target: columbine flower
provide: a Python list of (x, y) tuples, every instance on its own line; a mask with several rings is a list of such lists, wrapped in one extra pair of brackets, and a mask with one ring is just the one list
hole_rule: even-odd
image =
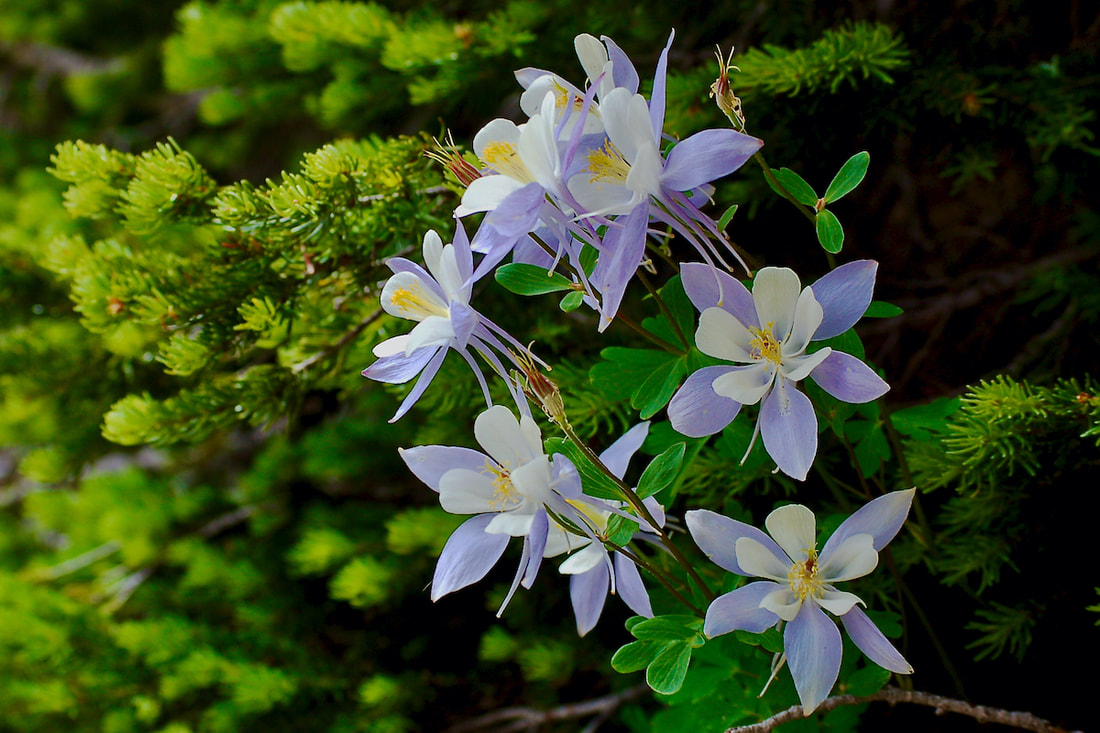
[[(585, 167), (569, 177), (568, 186), (585, 217), (618, 215), (602, 245), (599, 265), (591, 280), (603, 298), (602, 331), (614, 316), (627, 284), (644, 257), (648, 223), (651, 218), (666, 223), (687, 239), (707, 261), (725, 263), (714, 244), (715, 240), (729, 246), (716, 224), (699, 210), (697, 203), (708, 183), (738, 169), (764, 144), (760, 140), (729, 129), (704, 130), (676, 144), (666, 160), (661, 155), (665, 101), (665, 75), (668, 51), (672, 41), (671, 35), (658, 63), (650, 102), (627, 86), (616, 86), (601, 92), (600, 113), (608, 136), (602, 145), (589, 147)], [(619, 62), (611, 59), (613, 70)]]
[(825, 699), (837, 678), (841, 662), (842, 642), (839, 630), (822, 609), (840, 617), (851, 640), (875, 663), (888, 670), (909, 675), (914, 670), (858, 606), (864, 602), (855, 595), (835, 589), (832, 584), (865, 576), (877, 566), (878, 552), (897, 534), (909, 511), (915, 490), (893, 492), (871, 501), (845, 520), (817, 553), (815, 516), (807, 507), (797, 504), (776, 508), (764, 521), (770, 537), (756, 528), (707, 510), (690, 510), (684, 517), (695, 542), (715, 564), (737, 575), (767, 578), (741, 587), (714, 600), (707, 611), (703, 632), (710, 638), (737, 630), (758, 633), (785, 621), (783, 659), (787, 660), (805, 714), (809, 714)]
[[(573, 502), (596, 537), (590, 538), (567, 532), (558, 526), (552, 527), (544, 555), (549, 558), (565, 552), (573, 552), (559, 567), (561, 573), (570, 575), (570, 596), (576, 619), (578, 634), (582, 637), (595, 626), (602, 612), (608, 593), (617, 593), (634, 612), (645, 617), (653, 617), (650, 600), (634, 561), (619, 552), (611, 553), (598, 539), (606, 536), (608, 519), (623, 505), (594, 499)], [(643, 422), (631, 429), (599, 456), (600, 460), (620, 479), (624, 476), (630, 459), (647, 437), (649, 422)], [(663, 523), (663, 509), (652, 496), (643, 501), (658, 523)], [(635, 536), (644, 539), (644, 529)]]
[(473, 266), (472, 252), (463, 227), (459, 222), (453, 244), (444, 245), (436, 232), (429, 230), (423, 239), (423, 255), (427, 271), (406, 258), (392, 258), (386, 263), (395, 274), (383, 286), (381, 306), (388, 314), (418, 322), (410, 333), (389, 339), (377, 345), (372, 351), (378, 360), (362, 372), (364, 377), (388, 383), (405, 383), (420, 373), (420, 378), (389, 422), (395, 421), (405, 414), (424, 392), (440, 368), (448, 348), (456, 350), (473, 368), (488, 405), (492, 404), (485, 378), (468, 350), (475, 349), (508, 382), (507, 370), (490, 348), (506, 355), (510, 353), (501, 339), (518, 351), (524, 351), (523, 347), (499, 327), (470, 307)]
[(797, 274), (786, 268), (763, 268), (756, 276), (751, 294), (741, 283), (726, 274), (702, 264), (686, 264), (681, 272), (687, 294), (701, 313), (695, 344), (703, 353), (741, 365), (705, 367), (692, 374), (669, 403), (668, 413), (674, 429), (685, 435), (698, 438), (720, 431), (734, 419), (743, 404), (762, 403), (756, 428), (769, 454), (785, 474), (804, 481), (817, 450), (817, 421), (811, 401), (794, 387), (798, 381), (810, 377), (830, 395), (849, 403), (863, 403), (879, 398), (890, 387), (859, 359), (827, 347), (807, 354), (810, 342), (830, 338), (846, 331), (862, 316), (870, 303), (877, 263), (865, 259), (843, 265), (802, 290)]
[(438, 493), (442, 509), (455, 514), (475, 514), (450, 536), (439, 558), (432, 583), (432, 601), (481, 579), (498, 561), (512, 536), (524, 538), (520, 564), (507, 596), (497, 615), (501, 614), (519, 585), (530, 589), (543, 558), (550, 522), (547, 510), (583, 525), (572, 501), (581, 496), (580, 478), (571, 462), (559, 453), (551, 458), (544, 454), (539, 427), (529, 414), (518, 420), (508, 408), (494, 405), (475, 419), (475, 437), (485, 452), (450, 446), (420, 446), (399, 451), (404, 461), (418, 478)]

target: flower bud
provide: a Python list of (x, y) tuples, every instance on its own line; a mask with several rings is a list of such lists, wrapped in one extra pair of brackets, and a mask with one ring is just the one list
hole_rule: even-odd
[(548, 378), (527, 351), (516, 355), (516, 361), (524, 375), (526, 383), (523, 388), (528, 397), (539, 404), (550, 419), (556, 424), (563, 427), (568, 424), (563, 401), (558, 386)]
[(432, 150), (426, 151), (425, 155), (444, 166), (445, 170), (463, 187), (467, 187), (475, 180), (482, 176), (481, 172), (472, 164), (464, 158), (449, 133), (444, 143), (433, 139), (435, 146)]

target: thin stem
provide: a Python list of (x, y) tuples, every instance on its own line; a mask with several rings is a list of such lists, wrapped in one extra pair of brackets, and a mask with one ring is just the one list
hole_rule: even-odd
[(671, 353), (681, 356), (686, 355), (687, 351), (671, 344), (651, 333), (642, 327), (620, 311), (615, 317), (616, 320), (620, 320), (631, 329), (654, 344)]
[[(924, 692), (889, 687), (866, 696), (838, 695), (826, 699), (813, 711), (824, 713), (839, 707), (882, 701), (891, 705), (906, 703), (935, 708), (937, 715), (948, 712), (964, 715), (984, 723), (995, 723), (1037, 733), (1069, 733), (1063, 729), (1028, 712), (1015, 712), (1002, 709), (976, 705), (966, 702)], [(806, 714), (800, 705), (795, 705), (758, 723), (728, 729), (726, 733), (768, 733), (782, 724), (802, 719)]]
[(607, 467), (593, 451), (576, 434), (570, 424), (558, 425), (566, 434), (570, 441), (576, 445), (593, 465), (615, 483), (624, 498), (641, 518), (654, 530), (661, 542), (699, 587), (709, 602), (717, 597), (678, 548), (671, 540), (664, 528), (657, 522), (637, 494)]
[(795, 205), (798, 210), (812, 223), (816, 226), (816, 217), (808, 211), (806, 206), (797, 200), (775, 177), (766, 161), (761, 153), (757, 152), (753, 156), (762, 169), (765, 177), (768, 181), (782, 196)]
[(685, 336), (676, 320), (667, 306), (656, 290), (640, 270), (637, 274), (644, 286), (654, 299), (662, 313), (669, 322), (677, 337), (686, 349), (691, 349), (691, 344)]
[(674, 586), (670, 578), (655, 565), (649, 562), (637, 552), (604, 541), (605, 547), (619, 552), (636, 564), (647, 571), (663, 585), (676, 599), (700, 617), (705, 617), (705, 610), (699, 608), (681, 594)]

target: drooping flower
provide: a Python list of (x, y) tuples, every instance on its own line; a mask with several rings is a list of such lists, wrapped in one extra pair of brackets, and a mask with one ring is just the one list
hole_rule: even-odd
[(788, 662), (805, 715), (810, 713), (825, 699), (838, 677), (843, 646), (839, 630), (823, 611), (839, 617), (853, 643), (875, 663), (889, 671), (910, 674), (913, 669), (859, 607), (864, 602), (854, 594), (837, 590), (833, 584), (865, 576), (878, 565), (878, 552), (896, 535), (908, 514), (915, 490), (892, 492), (869, 502), (845, 520), (817, 553), (815, 514), (800, 504), (786, 505), (771, 512), (765, 521), (768, 535), (752, 526), (706, 510), (691, 510), (684, 517), (695, 543), (720, 567), (738, 575), (763, 578), (714, 599), (707, 611), (703, 632), (710, 638), (738, 630), (760, 633), (783, 622), (784, 657), (779, 660)]
[[(576, 619), (578, 634), (582, 637), (595, 626), (601, 614), (608, 594), (618, 594), (635, 613), (647, 617), (653, 616), (650, 600), (636, 565), (630, 558), (619, 552), (612, 553), (598, 539), (606, 536), (608, 521), (615, 509), (621, 509), (622, 505), (594, 498), (583, 502), (573, 502), (596, 537), (583, 537), (566, 531), (559, 526), (552, 526), (544, 557), (553, 557), (565, 552), (573, 553), (558, 567), (561, 573), (570, 575), (570, 596)], [(633, 427), (600, 455), (600, 460), (620, 479), (624, 476), (630, 459), (644, 441), (648, 433), (649, 423), (644, 422)], [(646, 507), (658, 522), (663, 522), (663, 510), (652, 496), (645, 500)], [(646, 533), (643, 529), (636, 536), (643, 538)]]
[(817, 450), (817, 421), (811, 401), (794, 386), (808, 376), (833, 397), (851, 403), (869, 402), (883, 395), (890, 387), (870, 368), (854, 356), (826, 347), (809, 354), (809, 343), (842, 334), (862, 316), (870, 303), (877, 263), (865, 259), (843, 265), (804, 289), (791, 269), (770, 267), (758, 271), (751, 294), (738, 280), (704, 264), (687, 264), (681, 270), (687, 296), (702, 313), (695, 343), (702, 352), (738, 365), (705, 367), (691, 374), (672, 399), (667, 410), (674, 429), (687, 436), (700, 437), (719, 432), (735, 418), (742, 405), (761, 403), (757, 429), (770, 456), (785, 474), (804, 481)]
[(423, 239), (423, 256), (427, 271), (414, 262), (399, 256), (386, 262), (394, 274), (384, 285), (381, 298), (381, 308), (390, 315), (415, 321), (417, 325), (407, 334), (391, 338), (377, 345), (372, 351), (378, 360), (362, 372), (364, 377), (388, 383), (405, 383), (420, 373), (420, 378), (390, 421), (395, 421), (405, 414), (424, 392), (438, 371), (449, 348), (457, 351), (473, 368), (488, 405), (492, 404), (485, 378), (470, 352), (476, 350), (507, 383), (507, 372), (495, 351), (511, 359), (507, 344), (519, 351), (525, 350), (517, 341), (470, 306), (473, 277), (473, 255), (464, 229), (459, 222), (453, 244), (444, 245), (436, 232), (429, 230)]
[(498, 561), (512, 536), (524, 538), (520, 564), (507, 596), (497, 615), (501, 614), (519, 585), (530, 589), (543, 559), (550, 525), (548, 510), (573, 522), (582, 522), (573, 502), (581, 496), (581, 481), (575, 468), (566, 457), (556, 453), (552, 458), (544, 454), (540, 429), (528, 413), (518, 420), (507, 407), (493, 406), (475, 418), (474, 434), (484, 453), (468, 448), (448, 446), (419, 446), (399, 451), (403, 459), (419, 479), (438, 493), (443, 510), (457, 514), (475, 514), (452, 534), (442, 551), (432, 580), (432, 601), (481, 579)]

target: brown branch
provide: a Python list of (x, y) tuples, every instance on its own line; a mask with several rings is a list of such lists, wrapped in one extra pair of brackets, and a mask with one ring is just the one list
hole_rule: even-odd
[[(814, 711), (826, 712), (838, 707), (881, 701), (894, 705), (901, 703), (916, 704), (934, 708), (937, 715), (950, 712), (968, 716), (982, 723), (995, 723), (1037, 733), (1070, 733), (1064, 729), (1026, 712), (1016, 712), (973, 704), (924, 692), (906, 690), (890, 687), (866, 696), (840, 695), (828, 698)], [(782, 724), (803, 718), (802, 706), (796, 705), (756, 724), (731, 728), (725, 733), (767, 733)]]
[[(621, 706), (645, 694), (649, 689), (647, 685), (640, 685), (621, 692), (577, 703), (568, 704), (542, 711), (524, 707), (505, 708), (455, 725), (447, 729), (444, 733), (470, 733), (490, 730), (502, 733), (532, 729), (543, 724), (592, 716), (596, 716), (594, 723), (601, 723)], [(584, 730), (594, 732), (595, 728), (590, 726)]]

